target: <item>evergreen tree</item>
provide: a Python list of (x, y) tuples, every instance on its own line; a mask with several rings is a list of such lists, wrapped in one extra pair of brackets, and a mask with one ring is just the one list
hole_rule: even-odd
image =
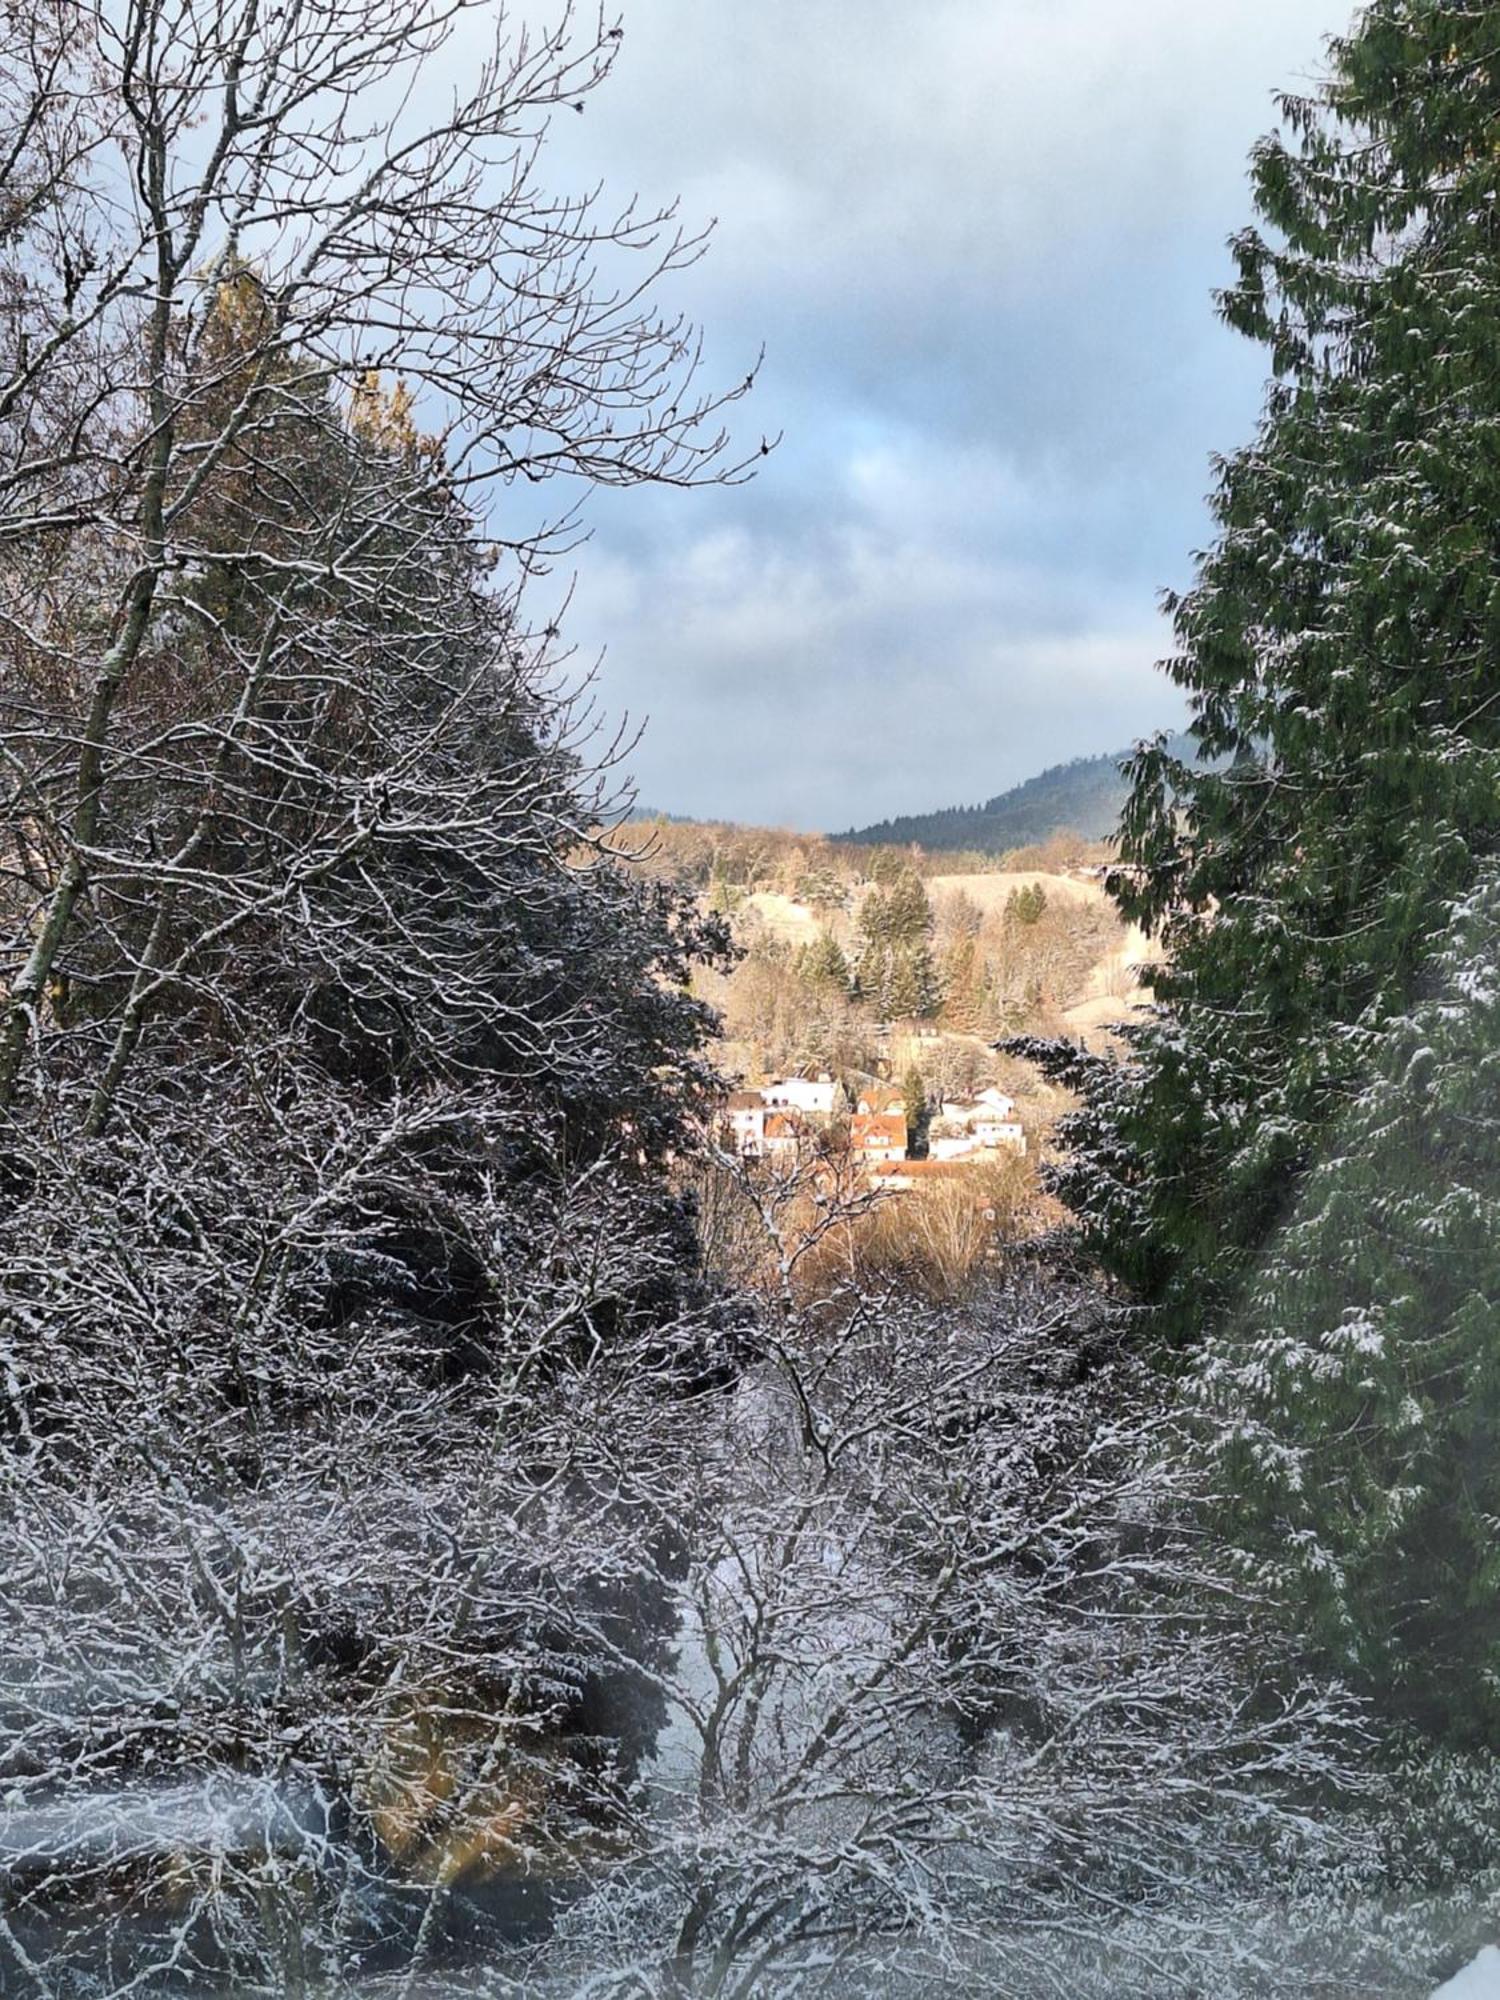
[(865, 939), (857, 960), (851, 990), (854, 995), (879, 1016), (884, 1016), (888, 1011), (887, 1005), (890, 968), (890, 953), (888, 948), (874, 939)]
[(933, 962), (930, 942), (934, 925), (933, 913), (920, 877), (908, 865), (884, 887), (871, 890), (860, 907), (861, 947), (855, 982), (859, 996), (884, 1019), (933, 1018), (941, 1005), (942, 987)]
[(926, 1133), (931, 1116), (923, 1075), (920, 1069), (913, 1065), (904, 1073), (901, 1086), (905, 1107), (908, 1146), (914, 1152), (925, 1147)]
[(856, 965), (854, 987), (857, 996), (881, 1018), (888, 1018), (891, 1012), (892, 957), (890, 900), (886, 890), (877, 887), (866, 894), (859, 908), (859, 953)]
[(943, 1004), (943, 985), (929, 948), (925, 940), (908, 949), (907, 962), (915, 992), (916, 1003), (913, 1011), (915, 1018), (932, 1021), (940, 1012)]
[(888, 897), (884, 891), (875, 888), (866, 894), (859, 911), (859, 933), (863, 948), (888, 944), (891, 934)]
[(885, 1013), (890, 1018), (901, 1020), (915, 1020), (920, 1014), (922, 997), (917, 970), (908, 951), (895, 948), (889, 955)]
[(885, 901), (885, 917), (888, 933), (892, 941), (908, 947), (924, 944), (931, 936), (934, 926), (933, 912), (922, 882), (914, 870), (907, 869), (892, 886)]
[(891, 947), (884, 962), (883, 1013), (890, 1018), (906, 1020), (929, 1019), (937, 1013), (941, 1004), (941, 990), (929, 951), (925, 944)]
[(961, 934), (944, 956), (942, 980), (944, 993), (943, 1014), (946, 1025), (956, 1031), (964, 1033), (980, 1032), (983, 1022), (987, 968), (973, 935)]
[(1263, 227), (1237, 239), (1239, 281), (1221, 302), (1229, 323), (1267, 346), (1275, 373), (1255, 440), (1222, 465), (1214, 504), (1219, 532), (1191, 590), (1173, 605), (1180, 650), (1167, 669), (1191, 695), (1196, 763), (1155, 742), (1133, 759), (1116, 890), (1125, 912), (1160, 938), (1156, 1017), (1137, 1032), (1127, 1066), (1090, 1065), (1063, 1189), (1104, 1261), (1155, 1303), (1174, 1335), (1189, 1338), (1215, 1303), (1232, 1295), (1357, 1079), (1365, 1041), (1350, 1025), (1378, 1025), (1405, 1006), (1445, 907), (1500, 838), (1500, 709), (1493, 692), (1493, 660), (1500, 619), (1500, 161), (1492, 137), (1500, 116), (1499, 7), (1466, 0), (1376, 0), (1349, 40), (1333, 45), (1330, 80), (1315, 98), (1284, 103), (1291, 140), (1267, 139), (1255, 155), (1254, 184)]
[(798, 972), (804, 981), (815, 988), (846, 995), (850, 989), (851, 975), (846, 956), (836, 940), (830, 933), (824, 932), (811, 944), (805, 947), (799, 956)]
[(1044, 889), (1040, 883), (1032, 883), (1019, 890), (1012, 890), (1007, 898), (1005, 909), (1006, 921), (1022, 926), (1031, 927), (1039, 922), (1047, 907), (1047, 897)]
[(871, 882), (885, 889), (895, 883), (910, 866), (907, 854), (898, 847), (882, 846), (876, 849), (869, 862), (869, 875)]
[(1344, 1670), (1354, 1669), (1391, 1705), (1425, 1726), (1495, 1742), (1500, 1726), (1500, 1582), (1493, 1528), (1500, 1511), (1500, 1464), (1493, 1445), (1500, 1423), (1500, 871), (1492, 866), (1454, 918), (1439, 955), (1434, 990), (1407, 1015), (1359, 1039), (1371, 1076), (1336, 1127), (1328, 1154), (1311, 1173), (1242, 1310), (1205, 1348), (1196, 1380), (1213, 1449), (1227, 1465), (1237, 1535), (1306, 1609), (1311, 1626)]
[(847, 899), (846, 882), (828, 866), (818, 866), (801, 874), (796, 889), (797, 898), (806, 904), (825, 920), (829, 913), (844, 909)]

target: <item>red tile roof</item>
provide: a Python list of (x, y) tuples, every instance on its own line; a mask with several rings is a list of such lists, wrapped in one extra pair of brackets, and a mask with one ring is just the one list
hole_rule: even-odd
[(903, 1150), (907, 1142), (907, 1128), (904, 1116), (896, 1113), (855, 1114), (850, 1121), (850, 1142), (853, 1150), (859, 1151), (900, 1146)]
[(962, 1160), (951, 1161), (916, 1160), (909, 1159), (901, 1162), (874, 1163), (868, 1170), (872, 1179), (890, 1178), (899, 1176), (919, 1179), (966, 1178), (966, 1162)]
[(764, 1131), (766, 1140), (777, 1138), (799, 1138), (805, 1134), (806, 1128), (802, 1121), (794, 1115), (778, 1112), (769, 1112), (766, 1117)]
[(858, 1093), (858, 1101), (860, 1105), (868, 1104), (873, 1108), (868, 1115), (888, 1114), (895, 1107), (899, 1107), (904, 1113), (905, 1101), (903, 1090), (889, 1084), (875, 1083), (861, 1089)]

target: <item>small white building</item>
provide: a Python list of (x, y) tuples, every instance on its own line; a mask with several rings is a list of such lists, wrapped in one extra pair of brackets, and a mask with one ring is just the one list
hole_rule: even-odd
[(945, 1120), (960, 1125), (1014, 1121), (1016, 1109), (1015, 1101), (996, 1087), (990, 1086), (969, 1098), (943, 1101), (940, 1115)]
[(971, 1129), (976, 1145), (986, 1150), (1010, 1150), (1025, 1156), (1027, 1144), (1023, 1126), (1016, 1120), (987, 1119), (975, 1122)]
[(929, 1136), (928, 1157), (935, 1161), (950, 1161), (972, 1156), (980, 1149), (981, 1142), (972, 1131)]
[(831, 1118), (835, 1107), (837, 1086), (833, 1078), (825, 1072), (814, 1076), (794, 1076), (775, 1080), (764, 1085), (760, 1094), (766, 1107), (776, 1111), (791, 1111), (805, 1116)]
[(765, 1150), (765, 1128), (767, 1107), (759, 1091), (743, 1090), (732, 1093), (725, 1104), (723, 1118), (731, 1149), (741, 1157), (760, 1158)]
[(1023, 1128), (1016, 1116), (1015, 1101), (997, 1088), (989, 1087), (969, 1099), (945, 1101), (932, 1128), (929, 1144), (930, 1157), (937, 1159), (957, 1159), (981, 1151), (1012, 1151), (1024, 1155), (1028, 1148)]

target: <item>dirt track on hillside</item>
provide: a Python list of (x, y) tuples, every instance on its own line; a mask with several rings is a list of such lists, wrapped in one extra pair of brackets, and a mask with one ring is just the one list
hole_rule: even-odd
[(1070, 1030), (1092, 1044), (1109, 1037), (1110, 1031), (1139, 1012), (1149, 1001), (1150, 995), (1140, 982), (1140, 967), (1153, 957), (1152, 947), (1144, 932), (1132, 925), (1126, 930), (1122, 945), (1094, 966), (1086, 994), (1063, 1014)]

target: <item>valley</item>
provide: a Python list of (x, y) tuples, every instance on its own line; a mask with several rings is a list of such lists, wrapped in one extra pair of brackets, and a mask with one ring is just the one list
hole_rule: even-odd
[(1064, 831), (1040, 846), (992, 857), (879, 846), (725, 824), (655, 820), (621, 830), (645, 867), (693, 892), (702, 911), (725, 920), (734, 947), (728, 959), (695, 968), (692, 993), (712, 1006), (721, 1030), (715, 1053), (730, 1088), (716, 1134), (739, 1172), (805, 1180), (808, 1194), (897, 1197), (897, 1215), (849, 1230), (847, 1256), (891, 1264), (938, 1292), (967, 1284), (995, 1243), (1016, 1242), (1058, 1225), (1062, 1214), (1043, 1190), (1057, 1122), (1072, 1098), (1003, 1046), (1011, 1036), (1038, 1035), (1104, 1051), (1144, 1000), (1145, 937), (1124, 923), (1105, 887), (1108, 848)]

